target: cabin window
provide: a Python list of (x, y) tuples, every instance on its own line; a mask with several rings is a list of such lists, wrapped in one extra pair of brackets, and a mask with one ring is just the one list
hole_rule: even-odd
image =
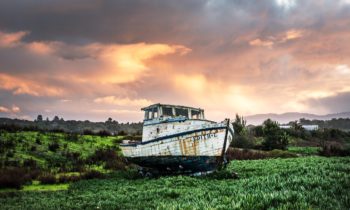
[(176, 116), (181, 116), (188, 117), (188, 109), (186, 109), (176, 108), (175, 111)]
[(200, 119), (200, 111), (196, 110), (191, 110), (191, 119)]
[(154, 108), (151, 110), (152, 114), (152, 119), (158, 118), (158, 109), (156, 108)]
[(158, 113), (159, 112), (155, 111), (153, 113), (153, 118), (158, 118)]
[(165, 116), (173, 116), (172, 108), (170, 107), (162, 107), (163, 115), (163, 116), (167, 117)]
[(146, 120), (155, 119), (153, 118), (158, 118), (158, 109), (156, 108), (152, 108), (154, 109), (151, 109), (147, 111), (146, 112), (145, 116)]

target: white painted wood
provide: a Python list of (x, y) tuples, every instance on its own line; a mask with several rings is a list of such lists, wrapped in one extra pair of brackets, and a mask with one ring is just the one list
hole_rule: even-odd
[[(144, 143), (133, 146), (121, 146), (124, 156), (129, 157), (166, 156), (220, 156), (221, 154), (224, 143), (226, 129), (221, 128), (226, 125), (225, 122), (219, 123), (204, 121), (187, 120), (183, 122), (165, 123), (145, 126), (144, 129), (146, 141), (141, 141)], [(212, 128), (214, 130), (202, 131), (165, 139), (158, 141), (150, 141), (153, 139), (166, 136), (193, 130), (203, 129), (206, 128)], [(228, 149), (229, 145), (232, 140), (232, 136), (230, 132), (228, 132), (228, 139), (225, 151)], [(156, 134), (158, 127), (159, 131)]]
[[(155, 104), (148, 107), (141, 109), (145, 111), (145, 117), (143, 129), (142, 143), (133, 146), (121, 144), (121, 148), (125, 157), (136, 157), (159, 156), (219, 156), (221, 155), (224, 144), (227, 122), (225, 121), (218, 123), (204, 119), (204, 110), (197, 108), (159, 104)], [(189, 116), (176, 116), (175, 108), (187, 110)], [(173, 116), (169, 116), (163, 115), (163, 107), (171, 108)], [(228, 148), (233, 138), (231, 132), (228, 132), (227, 141), (225, 152)], [(199, 119), (191, 119), (191, 110), (199, 111)], [(149, 112), (157, 113), (156, 118), (154, 115), (150, 116)], [(233, 130), (231, 123), (229, 127)]]

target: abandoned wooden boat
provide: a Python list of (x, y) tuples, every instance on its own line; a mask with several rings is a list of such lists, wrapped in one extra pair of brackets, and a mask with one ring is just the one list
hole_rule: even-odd
[(232, 140), (234, 131), (228, 119), (219, 123), (204, 119), (204, 110), (199, 108), (161, 104), (155, 104), (141, 109), (145, 112), (142, 138), (142, 142), (135, 142), (127, 141), (120, 145), (124, 156), (130, 161), (142, 167), (155, 169), (158, 171), (172, 173), (191, 173), (212, 171), (221, 166), (225, 165), (226, 161), (225, 154)]

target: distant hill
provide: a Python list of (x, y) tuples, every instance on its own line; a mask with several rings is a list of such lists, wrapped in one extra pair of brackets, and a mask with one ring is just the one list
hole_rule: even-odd
[(350, 112), (345, 112), (332, 114), (322, 115), (318, 115), (306, 113), (292, 112), (286, 112), (288, 113), (278, 114), (271, 113), (265, 114), (261, 114), (246, 116), (245, 119), (247, 120), (247, 124), (249, 124), (258, 125), (263, 123), (263, 121), (269, 118), (282, 124), (301, 119), (302, 118), (312, 120), (330, 120), (334, 118), (338, 119), (339, 118), (350, 118)]

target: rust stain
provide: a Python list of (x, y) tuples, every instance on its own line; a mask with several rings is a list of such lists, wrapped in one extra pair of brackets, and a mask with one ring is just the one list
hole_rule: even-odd
[(183, 143), (184, 155), (189, 155), (189, 153), (188, 148), (189, 150), (187, 143), (186, 144), (186, 140), (187, 139), (183, 140)]
[(193, 144), (192, 146), (193, 146), (194, 155), (197, 155), (197, 153), (198, 141), (194, 140), (192, 140)]
[(181, 155), (184, 155), (183, 146), (183, 144), (181, 140), (179, 141), (180, 147)]

